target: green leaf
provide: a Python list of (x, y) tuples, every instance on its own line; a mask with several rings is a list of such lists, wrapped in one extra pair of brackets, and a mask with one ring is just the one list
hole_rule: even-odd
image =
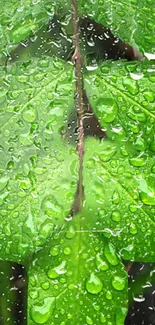
[(155, 81), (154, 65), (147, 63), (145, 64), (121, 62), (117, 63), (108, 62), (103, 64), (94, 72), (85, 74), (85, 86), (90, 102), (97, 117), (102, 127), (106, 129), (107, 136), (111, 139), (115, 139), (120, 146), (123, 155), (127, 156), (135, 150), (135, 156), (131, 158), (140, 158), (142, 164), (143, 164), (142, 160), (146, 160), (148, 155), (151, 156), (155, 153), (154, 139), (155, 119), (155, 88), (154, 79)]
[(84, 168), (85, 201), (83, 213), (86, 217), (86, 223), (90, 230), (94, 229), (102, 232), (104, 237), (109, 239), (113, 244), (123, 259), (127, 260), (148, 262), (155, 260), (154, 240), (155, 232), (155, 220), (154, 216), (155, 210), (155, 191), (154, 187), (155, 181), (155, 173), (152, 171), (154, 167), (154, 159), (148, 156), (144, 164), (139, 163), (137, 158), (137, 165), (133, 164), (132, 158), (124, 157), (120, 152), (115, 143), (106, 140), (100, 141), (92, 138), (87, 140), (85, 145)]
[(149, 1), (145, 0), (132, 0), (126, 1), (122, 0), (116, 1), (118, 0), (79, 0), (79, 12), (84, 15), (87, 15), (98, 22), (103, 24), (112, 29), (115, 35), (119, 37), (133, 46), (138, 46), (139, 50), (143, 52), (149, 52), (154, 53), (155, 49), (155, 37), (154, 39), (155, 27), (154, 23), (155, 15), (155, 3), (153, 0)]
[(0, 212), (0, 257), (18, 262), (26, 257), (45, 241), (53, 229), (54, 225), (59, 225), (64, 222), (64, 218), (68, 215), (72, 205), (77, 185), (77, 152), (62, 140), (61, 136), (62, 129), (67, 120), (67, 116), (73, 104), (74, 90), (74, 85), (71, 81), (72, 77), (72, 70), (70, 65), (64, 64), (58, 60), (51, 61), (41, 60), (29, 62), (27, 67), (25, 63), (12, 66), (11, 70), (7, 74), (3, 69), (1, 72), (1, 124), (0, 128), (1, 132), (0, 141), (1, 154), (0, 167), (0, 203), (1, 207)]
[(10, 52), (10, 47), (19, 42), (23, 41), (28, 38), (38, 30), (42, 25), (46, 23), (52, 18), (54, 13), (60, 8), (64, 7), (63, 15), (70, 7), (70, 0), (66, 1), (65, 3), (60, 0), (55, 0), (51, 2), (50, 0), (43, 0), (37, 1), (27, 0), (20, 2), (20, 4), (18, 0), (11, 1), (7, 0), (2, 2), (3, 4), (0, 9), (0, 15), (1, 19), (0, 24), (0, 41), (1, 39), (0, 51), (6, 50)]
[(93, 233), (89, 230), (81, 231), (81, 226), (85, 220), (81, 215), (77, 215), (71, 222), (67, 222), (65, 229), (61, 233), (56, 233), (52, 241), (50, 239), (46, 246), (35, 255), (35, 263), (32, 262), (29, 269), (29, 288), (28, 292), (29, 300), (29, 325), (36, 324), (74, 324), (112, 324), (123, 325), (127, 309), (127, 275), (121, 262), (112, 245), (107, 243), (106, 239), (101, 240), (100, 235)]

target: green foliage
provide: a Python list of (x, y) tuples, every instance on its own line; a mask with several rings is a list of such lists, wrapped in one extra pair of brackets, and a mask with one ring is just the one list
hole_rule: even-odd
[[(29, 316), (28, 321), (29, 325), (42, 324), (52, 325), (90, 324), (123, 325), (127, 310), (127, 276), (120, 258), (133, 261), (155, 261), (154, 239), (155, 231), (155, 170), (154, 157), (155, 105), (154, 66), (150, 63), (130, 63), (122, 62), (101, 64), (96, 70), (90, 71), (85, 70), (84, 77), (85, 88), (93, 109), (101, 125), (105, 129), (108, 139), (100, 140), (92, 138), (85, 139), (85, 149), (83, 174), (84, 198), (82, 211), (70, 220), (68, 216), (73, 204), (77, 188), (78, 178), (78, 157), (76, 149), (62, 135), (73, 107), (75, 90), (73, 66), (54, 58), (32, 59), (1, 68), (0, 75), (0, 148), (1, 152), (0, 167), (0, 259), (28, 263), (29, 287), (28, 298)], [(81, 1), (79, 8), (80, 12), (89, 14), (98, 21), (106, 20), (107, 25), (111, 24), (120, 37), (128, 41), (132, 35), (133, 43), (147, 51), (154, 49), (151, 33), (153, 33), (153, 1), (132, 1), (126, 5), (122, 2), (112, 1), (109, 7), (109, 1)], [(62, 5), (61, 1), (50, 2), (44, 1), (27, 1), (19, 7), (18, 1), (6, 1), (2, 11), (1, 29), (2, 33), (1, 52), (8, 50), (10, 42), (16, 43), (28, 37), (36, 30)], [(151, 17), (146, 21), (147, 27), (143, 29), (142, 20), (149, 11)], [(122, 3), (125, 11), (121, 12)], [(65, 11), (69, 8), (68, 1)]]
[(96, 20), (97, 22), (102, 23), (111, 28), (114, 34), (118, 36), (133, 46), (138, 46), (139, 50), (141, 51), (154, 53), (155, 49), (155, 40), (154, 36), (155, 32), (155, 27), (154, 23), (155, 15), (155, 4), (154, 0), (131, 0), (127, 1), (121, 0), (79, 0), (79, 12), (82, 14), (86, 15), (86, 14)]

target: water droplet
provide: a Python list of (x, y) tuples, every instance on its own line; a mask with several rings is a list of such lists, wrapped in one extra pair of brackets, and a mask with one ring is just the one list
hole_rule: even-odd
[(61, 274), (64, 274), (68, 271), (65, 269), (66, 263), (66, 261), (63, 261), (61, 264), (52, 269), (49, 269), (47, 274), (50, 279), (54, 279), (58, 278)]
[(98, 294), (102, 289), (103, 285), (99, 278), (93, 273), (89, 276), (91, 277), (86, 281), (86, 288), (89, 293), (94, 294)]
[(96, 255), (96, 265), (99, 270), (106, 271), (108, 268), (109, 270), (109, 267), (106, 261), (104, 261), (101, 257), (99, 253)]
[(132, 166), (137, 167), (141, 167), (145, 165), (146, 163), (146, 157), (137, 157), (135, 158), (131, 158), (129, 161)]
[(30, 315), (33, 321), (38, 324), (43, 324), (47, 322), (52, 314), (55, 306), (55, 298), (53, 297), (47, 297), (49, 298), (45, 298), (42, 304), (33, 304), (31, 308), (30, 309)]
[(112, 293), (108, 290), (106, 293), (106, 299), (111, 300), (112, 298)]
[(92, 325), (93, 324), (93, 320), (88, 316), (86, 316), (86, 322), (88, 325)]
[(152, 173), (155, 173), (155, 165), (151, 167), (153, 168), (151, 169)]
[(130, 226), (129, 230), (132, 235), (138, 234), (137, 233), (137, 228), (135, 224), (133, 223), (131, 223)]
[(118, 276), (114, 276), (112, 280), (112, 285), (114, 288), (115, 289), (119, 291), (122, 291), (125, 287), (127, 283), (126, 280), (126, 278), (123, 278)]
[(31, 183), (29, 178), (25, 178), (25, 179), (19, 181), (19, 184), (20, 188), (24, 189), (25, 190), (29, 189), (31, 187)]
[(68, 246), (66, 246), (63, 251), (65, 255), (70, 255), (71, 253), (71, 248)]
[(47, 197), (46, 195), (42, 201), (41, 207), (44, 213), (50, 217), (52, 217), (56, 220), (57, 219), (59, 219), (62, 214), (62, 207), (60, 206), (52, 195), (47, 195)]
[(69, 228), (67, 232), (66, 233), (65, 237), (68, 239), (72, 239), (75, 235), (75, 231), (73, 227), (74, 226), (69, 226)]
[(36, 109), (33, 107), (30, 106), (26, 108), (23, 112), (23, 119), (27, 122), (31, 123), (34, 122), (37, 116)]
[(119, 261), (117, 256), (113, 247), (109, 242), (105, 247), (104, 252), (106, 258), (111, 265), (115, 266), (117, 265)]
[(142, 179), (141, 178), (139, 186), (140, 192), (140, 198), (143, 203), (147, 205), (153, 205), (154, 207), (155, 203), (155, 191), (153, 187), (152, 188), (151, 184), (147, 183), (146, 180)]
[(5, 176), (1, 178), (0, 179), (0, 191), (2, 191), (6, 186), (9, 180), (9, 177)]
[(126, 89), (130, 94), (135, 96), (136, 95), (139, 93), (139, 88), (137, 82), (135, 81), (131, 78), (132, 79), (123, 79), (123, 84)]
[(37, 175), (41, 175), (45, 173), (46, 172), (46, 168), (44, 167), (36, 167), (35, 169), (34, 167), (34, 171)]
[(153, 103), (155, 99), (154, 93), (150, 91), (144, 93), (144, 98), (149, 102)]
[(101, 313), (100, 316), (100, 322), (104, 324), (105, 322), (106, 324), (106, 319), (103, 313)]
[(119, 211), (113, 211), (112, 214), (112, 220), (118, 222), (120, 221), (121, 217), (121, 215)]
[(112, 198), (113, 203), (118, 204), (120, 200), (120, 197), (118, 192), (116, 191), (114, 191)]
[(53, 256), (58, 256), (59, 254), (59, 247), (57, 246), (53, 246), (50, 250), (50, 254)]
[(29, 294), (30, 298), (35, 299), (39, 297), (39, 294), (37, 290), (33, 289), (34, 290), (30, 290)]
[(102, 126), (103, 121), (108, 123), (114, 121), (117, 114), (117, 112), (118, 108), (116, 103), (113, 98), (105, 98), (101, 97), (97, 100), (96, 104), (96, 108), (98, 112), (99, 118)]
[(48, 290), (50, 286), (50, 283), (47, 281), (43, 283), (42, 282), (41, 286), (44, 290)]

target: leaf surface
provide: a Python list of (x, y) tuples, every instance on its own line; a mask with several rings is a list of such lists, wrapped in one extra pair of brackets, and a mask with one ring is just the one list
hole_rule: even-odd
[(15, 64), (6, 75), (3, 69), (1, 73), (1, 108), (2, 112), (1, 117), (1, 136), (0, 140), (1, 148), (0, 175), (1, 206), (0, 217), (1, 239), (0, 243), (1, 247), (1, 258), (18, 261), (25, 258), (47, 239), (54, 225), (63, 223), (64, 218), (68, 215), (73, 202), (77, 184), (77, 156), (76, 151), (63, 141), (60, 135), (63, 127), (65, 125), (70, 108), (73, 104), (74, 90), (74, 84), (70, 82), (72, 78), (72, 70), (71, 66), (62, 64), (60, 61), (39, 60), (30, 62), (27, 67), (23, 64)]
[(29, 269), (29, 325), (46, 323), (47, 325), (64, 324), (68, 325), (71, 324), (112, 324), (123, 325), (127, 307), (127, 276), (124, 267), (114, 249), (112, 245), (108, 244), (105, 240), (101, 241), (100, 236), (89, 231), (81, 231), (81, 226), (84, 219), (81, 215), (77, 215), (71, 222), (68, 222), (65, 228), (62, 232), (55, 234), (54, 239), (49, 241), (46, 247), (35, 255), (35, 263), (32, 263)]
[(154, 37), (155, 29), (154, 21), (155, 17), (155, 3), (153, 0), (149, 1), (145, 0), (131, 0), (127, 1), (121, 0), (120, 1), (114, 0), (92, 0), (88, 1), (84, 0), (79, 0), (79, 12), (84, 15), (87, 15), (95, 20), (100, 23), (102, 23), (113, 30), (114, 34), (134, 47), (138, 46), (139, 50), (143, 52), (148, 52), (154, 53), (155, 49), (155, 41)]

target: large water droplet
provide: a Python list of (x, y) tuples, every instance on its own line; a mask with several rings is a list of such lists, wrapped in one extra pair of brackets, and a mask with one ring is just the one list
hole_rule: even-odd
[(102, 290), (103, 284), (97, 276), (93, 273), (89, 276), (91, 277), (86, 281), (86, 288), (89, 293), (93, 294), (97, 294)]
[(141, 167), (145, 165), (146, 163), (146, 157), (137, 157), (135, 158), (131, 158), (129, 161), (131, 165), (137, 167)]
[(5, 176), (5, 177), (0, 178), (0, 191), (2, 191), (4, 189), (8, 182), (9, 178), (10, 177)]
[(112, 280), (112, 285), (116, 290), (121, 291), (125, 288), (126, 284), (126, 278), (123, 278), (118, 276), (114, 276)]
[(30, 106), (26, 108), (23, 112), (23, 119), (27, 122), (31, 123), (35, 121), (37, 115), (36, 111), (34, 107), (30, 107)]
[(66, 273), (67, 271), (65, 267), (66, 265), (66, 261), (63, 261), (62, 263), (54, 268), (49, 269), (47, 274), (50, 279), (55, 279), (59, 277), (61, 275)]
[(106, 271), (108, 269), (109, 269), (108, 263), (102, 259), (99, 253), (96, 255), (96, 265), (99, 270)]
[(135, 81), (131, 78), (132, 79), (123, 79), (123, 84), (127, 91), (132, 95), (137, 95), (139, 91), (139, 88), (137, 82)]
[(109, 242), (105, 247), (104, 252), (106, 258), (111, 265), (115, 266), (117, 265), (119, 261), (117, 256), (113, 247)]
[(97, 111), (99, 112), (99, 116), (102, 124), (102, 121), (108, 123), (114, 121), (118, 110), (117, 105), (113, 98), (105, 98), (101, 97), (97, 100), (96, 105)]
[(52, 195), (48, 195), (46, 196), (45, 196), (42, 202), (41, 206), (44, 213), (50, 217), (53, 217), (55, 219), (59, 219), (62, 214), (62, 207), (60, 206)]
[(55, 306), (55, 298), (53, 297), (47, 297), (49, 298), (45, 298), (42, 304), (32, 305), (31, 309), (30, 310), (30, 314), (33, 321), (37, 324), (43, 324), (47, 322), (52, 314), (53, 310)]
[(154, 207), (155, 203), (155, 191), (152, 185), (152, 184), (147, 183), (145, 179), (142, 179), (141, 178), (139, 187), (140, 191), (140, 198), (143, 203), (147, 205), (153, 205)]
[(86, 316), (86, 322), (88, 325), (92, 325), (93, 324), (93, 320), (88, 316)]

